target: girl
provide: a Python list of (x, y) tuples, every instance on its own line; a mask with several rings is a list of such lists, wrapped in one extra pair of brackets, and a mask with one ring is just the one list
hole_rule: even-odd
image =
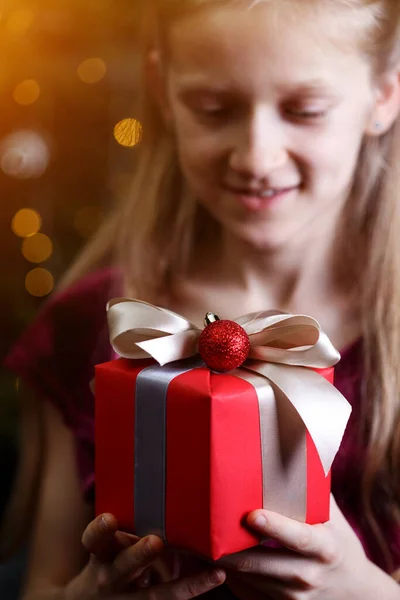
[[(220, 596), (234, 593), (242, 599), (363, 600), (400, 598), (394, 572), (400, 567), (400, 377), (400, 123), (400, 3), (396, 0), (157, 0), (152, 7), (147, 0), (143, 9), (143, 76), (139, 112), (145, 135), (138, 152), (131, 198), (109, 220), (68, 275), (61, 288), (11, 354), (7, 362), (44, 401), (46, 444), (25, 600), (123, 598), (186, 600), (209, 590)], [(110, 359), (105, 322), (106, 300), (122, 293), (168, 307), (200, 325), (207, 309), (229, 318), (245, 313), (277, 307), (287, 312), (313, 314), (343, 354), (336, 372), (336, 384), (353, 405), (353, 414), (333, 470), (332, 521), (312, 527), (262, 510), (248, 516), (248, 526), (276, 540), (283, 549), (261, 548), (225, 558), (216, 569), (183, 569), (170, 581), (153, 585), (147, 568), (163, 551), (162, 542), (153, 536), (139, 541), (121, 532), (111, 514), (92, 520), (93, 474), (93, 401), (89, 388), (94, 364)]]

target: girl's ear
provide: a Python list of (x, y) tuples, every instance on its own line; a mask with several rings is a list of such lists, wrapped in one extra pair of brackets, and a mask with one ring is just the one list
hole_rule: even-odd
[(400, 110), (400, 70), (396, 69), (395, 71), (382, 75), (377, 85), (375, 101), (366, 130), (366, 134), (372, 136), (379, 136), (389, 131), (393, 124), (399, 116)]
[(170, 127), (172, 116), (169, 104), (166, 78), (161, 59), (160, 52), (157, 50), (151, 50), (148, 54), (146, 61), (146, 74), (147, 80), (153, 99), (159, 108), (163, 120), (166, 128)]

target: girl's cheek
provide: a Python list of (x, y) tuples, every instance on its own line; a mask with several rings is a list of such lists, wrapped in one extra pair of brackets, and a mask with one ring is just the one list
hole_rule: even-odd
[(206, 151), (217, 154), (221, 152), (224, 148), (231, 147), (239, 143), (241, 136), (236, 123), (220, 124), (211, 122), (207, 124), (203, 124), (192, 120), (185, 119), (176, 124), (176, 130), (178, 143), (185, 146), (190, 150), (202, 153)]
[(185, 163), (197, 168), (201, 172), (205, 171), (219, 164), (223, 158), (227, 156), (227, 151), (216, 139), (208, 138), (207, 139), (197, 140), (196, 143), (188, 143), (182, 150), (181, 154)]

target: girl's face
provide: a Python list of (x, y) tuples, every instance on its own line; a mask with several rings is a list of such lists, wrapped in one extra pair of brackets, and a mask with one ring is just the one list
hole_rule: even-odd
[(261, 3), (247, 11), (236, 4), (204, 9), (181, 19), (172, 26), (169, 37), (170, 55), (167, 70), (167, 92), (182, 169), (190, 187), (200, 201), (225, 229), (259, 249), (275, 249), (302, 234), (311, 239), (325, 224), (336, 220), (349, 192), (362, 140), (369, 122), (374, 99), (369, 64), (365, 58), (348, 44), (344, 33), (332, 32), (332, 16), (294, 11), (285, 3)]

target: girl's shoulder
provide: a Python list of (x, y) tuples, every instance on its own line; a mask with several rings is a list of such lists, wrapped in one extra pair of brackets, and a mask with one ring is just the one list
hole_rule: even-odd
[(108, 267), (93, 271), (67, 287), (55, 292), (44, 306), (42, 312), (48, 311), (54, 306), (79, 306), (83, 312), (95, 303), (103, 303), (104, 297), (108, 298), (110, 294), (119, 292), (120, 288), (120, 274), (118, 269), (114, 267)]
[(67, 288), (55, 293), (43, 306), (34, 320), (18, 340), (5, 360), (5, 366), (16, 374), (22, 381), (44, 398), (56, 403), (61, 410), (66, 422), (74, 428), (84, 415), (92, 413), (92, 401), (89, 385), (94, 372), (94, 365), (108, 360), (111, 356), (111, 349), (108, 338), (106, 315), (106, 304), (110, 298), (118, 293), (119, 277), (117, 270), (109, 268), (94, 272)]
[(5, 361), (5, 366), (16, 374), (22, 384), (26, 384), (36, 395), (39, 401), (49, 401), (57, 407), (65, 423), (73, 433), (76, 445), (77, 464), (83, 492), (86, 496), (93, 489), (94, 473), (94, 401), (90, 386), (96, 364), (108, 361), (112, 356), (112, 350), (109, 342), (106, 313), (107, 300), (116, 295), (120, 295), (121, 283), (119, 272), (115, 269), (108, 268), (91, 273), (72, 285), (54, 294), (44, 305), (34, 320), (14, 345)]

